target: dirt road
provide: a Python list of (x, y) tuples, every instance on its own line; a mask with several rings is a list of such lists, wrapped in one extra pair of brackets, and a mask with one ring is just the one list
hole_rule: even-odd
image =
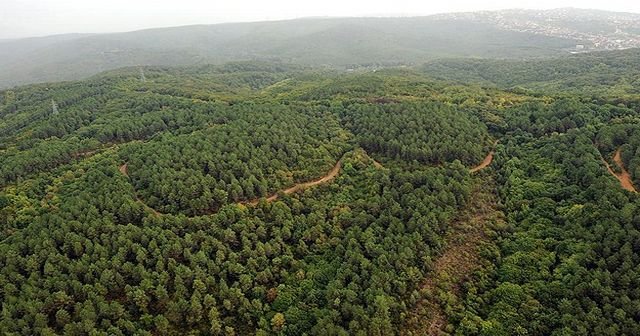
[(621, 148), (618, 148), (614, 155), (613, 160), (619, 168), (621, 172), (620, 173), (616, 173), (611, 169), (607, 162), (607, 167), (610, 173), (616, 177), (620, 181), (621, 185), (624, 189), (632, 192), (637, 193), (637, 191), (634, 186), (632, 180), (631, 176), (625, 168), (621, 158)]
[[(470, 169), (470, 173), (474, 173), (487, 167), (490, 165), (493, 159), (494, 154), (494, 150), (492, 149), (485, 158), (480, 164)], [(498, 141), (496, 140), (494, 143), (494, 147), (497, 145)]]
[(490, 165), (493, 159), (494, 153), (494, 151), (491, 151), (480, 164), (470, 169), (470, 173), (474, 173), (485, 168)]
[[(290, 194), (321, 184), (328, 182), (335, 178), (339, 173), (341, 168), (342, 162), (340, 159), (331, 170), (324, 176), (318, 179), (311, 181), (297, 184), (293, 186), (282, 191), (282, 193), (286, 194)], [(266, 198), (266, 202), (271, 202), (277, 200), (279, 192), (273, 194)], [(241, 202), (241, 204), (257, 205), (261, 198), (257, 198), (249, 201)]]
[[(162, 213), (151, 207), (138, 197), (138, 196), (134, 189), (134, 196), (137, 202), (138, 202), (146, 209), (152, 213), (157, 216), (161, 216), (163, 214)], [(129, 178), (128, 171), (128, 163), (125, 163), (118, 168), (118, 169), (125, 177)]]
[[(328, 182), (335, 178), (339, 173), (341, 168), (342, 162), (340, 159), (329, 172), (325, 175), (318, 179), (302, 183), (297, 184), (282, 191), (281, 192), (285, 194), (291, 194), (321, 184)], [(120, 173), (129, 178), (128, 171), (128, 165), (129, 164), (125, 163), (118, 167)], [(152, 212), (157, 215), (161, 215), (161, 213), (149, 206), (145, 203), (136, 195), (136, 200), (144, 205), (148, 209)], [(245, 201), (239, 202), (239, 204), (256, 205), (258, 204), (261, 198), (257, 198), (249, 201)], [(277, 200), (280, 192), (273, 194), (266, 198), (267, 202), (271, 202)]]
[(128, 164), (126, 163), (124, 164), (119, 167), (119, 171), (125, 176), (128, 177)]

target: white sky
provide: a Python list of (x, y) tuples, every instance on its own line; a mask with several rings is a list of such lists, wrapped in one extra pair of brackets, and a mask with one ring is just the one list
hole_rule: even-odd
[(146, 28), (198, 24), (207, 24), (225, 22), (274, 20), (313, 16), (404, 16), (425, 15), (447, 12), (520, 8), (545, 9), (564, 7), (590, 8), (640, 13), (640, 0), (501, 0), (485, 1), (463, 0), (395, 0), (391, 1), (365, 0), (350, 1), (346, 0), (209, 0), (0, 0), (0, 39), (78, 32), (85, 33), (128, 31)]

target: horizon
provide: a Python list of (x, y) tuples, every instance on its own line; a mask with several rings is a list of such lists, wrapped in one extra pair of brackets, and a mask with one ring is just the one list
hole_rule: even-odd
[[(319, 14), (291, 16), (284, 15), (276, 16), (267, 15), (254, 17), (250, 16), (244, 17), (230, 15), (224, 18), (213, 16), (207, 21), (194, 16), (191, 22), (182, 22), (181, 20), (171, 23), (158, 22), (158, 24), (123, 25), (121, 29), (101, 30), (92, 26), (85, 26), (86, 30), (67, 30), (61, 29), (38, 33), (12, 33), (11, 23), (8, 19), (11, 13), (11, 8), (0, 15), (0, 42), (11, 41), (34, 38), (40, 38), (71, 35), (87, 35), (114, 34), (156, 29), (195, 26), (206, 26), (210, 25), (244, 23), (271, 22), (312, 19), (359, 18), (396, 18), (427, 17), (437, 15), (460, 13), (489, 12), (513, 10), (547, 11), (564, 9), (587, 10), (635, 14), (640, 14), (640, 4), (625, 9), (615, 5), (607, 8), (592, 6), (564, 6), (560, 5), (551, 7), (544, 6), (544, 0), (541, 7), (521, 6), (472, 8), (456, 10), (435, 10), (431, 12), (406, 12), (402, 11), (380, 12), (371, 12), (352, 15), (348, 13), (342, 14)], [(564, 4), (573, 0), (555, 1), (559, 4)]]

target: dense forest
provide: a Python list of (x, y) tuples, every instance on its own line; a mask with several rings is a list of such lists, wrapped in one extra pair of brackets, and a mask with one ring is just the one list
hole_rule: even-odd
[[(453, 334), (458, 335), (636, 335), (640, 333), (640, 198), (621, 183), (627, 172), (632, 187), (640, 185), (640, 96), (630, 90), (622, 97), (599, 90), (574, 95), (573, 90), (508, 89), (434, 79), (424, 74), (424, 68), (345, 72), (272, 63), (242, 62), (217, 66), (124, 68), (104, 73), (84, 81), (26, 86), (0, 92), (0, 291), (2, 306), (0, 331), (9, 335), (393, 335)], [(616, 67), (632, 66), (633, 61), (616, 55)]]
[(541, 92), (556, 92), (561, 91), (571, 95), (604, 95), (617, 98), (623, 98), (629, 95), (638, 95), (640, 91), (640, 49), (629, 49), (609, 52), (584, 53), (561, 58), (546, 58), (527, 60), (515, 60), (455, 59), (435, 60), (422, 66), (421, 70), (433, 77), (466, 83), (473, 82), (488, 85), (494, 85), (505, 88), (530, 89), (530, 93)]

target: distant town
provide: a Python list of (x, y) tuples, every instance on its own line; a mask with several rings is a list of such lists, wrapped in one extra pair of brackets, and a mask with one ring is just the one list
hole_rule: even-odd
[(576, 39), (575, 48), (566, 51), (574, 53), (603, 50), (619, 50), (640, 47), (640, 14), (621, 13), (565, 8), (566, 9), (546, 10), (537, 11), (525, 10), (485, 11), (481, 12), (443, 14), (441, 18), (473, 20), (492, 24), (507, 30), (538, 34), (553, 37)]

